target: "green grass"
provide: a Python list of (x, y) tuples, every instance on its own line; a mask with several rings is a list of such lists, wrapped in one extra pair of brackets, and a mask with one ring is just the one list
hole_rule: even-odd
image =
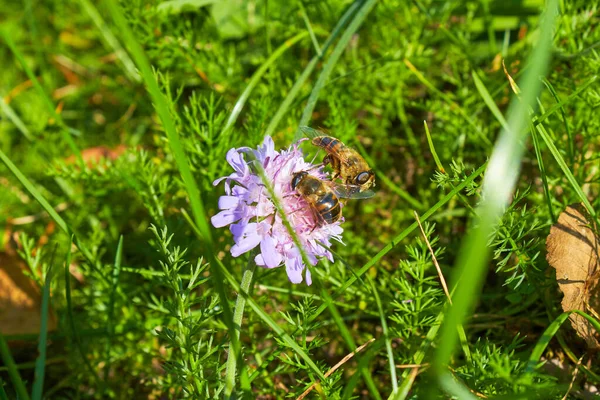
[[(597, 88), (599, 31), (596, 5), (585, 1), (416, 0), (315, 2), (178, 0), (141, 2), (48, 0), (3, 5), (0, 50), (0, 239), (2, 256), (17, 253), (41, 299), (35, 306), (39, 330), (0, 336), (0, 399), (265, 398), (296, 398), (314, 383), (309, 399), (564, 398), (579, 358), (588, 353), (568, 398), (577, 399), (590, 386), (600, 385), (600, 368), (563, 313), (554, 271), (545, 260), (545, 240), (551, 225), (568, 204), (583, 203), (597, 223), (599, 203), (600, 93)], [(268, 270), (254, 266), (254, 254), (231, 257), (232, 235), (228, 229), (215, 229), (210, 222), (225, 191), (213, 181), (232, 172), (224, 157), (232, 147), (256, 147), (268, 133), (282, 149), (302, 137), (301, 125), (324, 129), (361, 153), (376, 173), (376, 196), (368, 200), (350, 200), (344, 207), (344, 244), (333, 243), (334, 262), (323, 260), (312, 268), (313, 286), (289, 284), (284, 267)], [(121, 155), (88, 161), (89, 150), (99, 146), (108, 154), (121, 146)], [(372, 339), (371, 343), (326, 378), (326, 373), (344, 357)], [(442, 290), (432, 255), (450, 286), (452, 305)], [(600, 329), (593, 311), (575, 311)], [(544, 367), (548, 360), (566, 366), (561, 374)], [(303, 144), (308, 161), (317, 153), (309, 143)], [(501, 63), (521, 90), (515, 94)], [(50, 314), (56, 317), (57, 330), (48, 332)], [(413, 216), (418, 213), (430, 249)]]

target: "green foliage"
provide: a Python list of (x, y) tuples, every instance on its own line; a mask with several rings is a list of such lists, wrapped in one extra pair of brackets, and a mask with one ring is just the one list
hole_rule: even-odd
[[(411, 368), (396, 370), (400, 392), (391, 397), (420, 399), (461, 397), (432, 371), (431, 363), (444, 345), (438, 329), (450, 310), (432, 254), (449, 284), (460, 266), (459, 251), (467, 234), (481, 227), (478, 206), (486, 203), (481, 172), (496, 148), (514, 94), (501, 64), (517, 83), (536, 63), (526, 61), (539, 42), (542, 1), (349, 0), (326, 2), (168, 0), (105, 2), (51, 0), (0, 5), (5, 38), (0, 45), (0, 230), (1, 257), (17, 255), (26, 264), (25, 274), (41, 292), (51, 266), (50, 305), (58, 325), (47, 337), (42, 394), (47, 398), (223, 398), (227, 390), (227, 358), (236, 357), (232, 398), (295, 398), (316, 382), (308, 398), (388, 398), (394, 386), (390, 365), (422, 365), (415, 377)], [(585, 200), (593, 210), (599, 207), (600, 92), (595, 81), (599, 70), (597, 3), (561, 0), (547, 73), (532, 109), (523, 106), (526, 134), (535, 135), (537, 152), (531, 140), (525, 140), (520, 174), (501, 214), (481, 239), (488, 246), (470, 250), (485, 262), (483, 289), (467, 299), (473, 305), (457, 333), (466, 332), (444, 371), (456, 386), (486, 396), (526, 396), (536, 391), (553, 400), (565, 395), (576, 360), (587, 350), (567, 325), (556, 324), (561, 298), (553, 271), (546, 263), (544, 244), (551, 225), (566, 205)], [(321, 261), (314, 269), (315, 285), (290, 285), (283, 269), (257, 269), (247, 294), (250, 303), (234, 325), (225, 316), (234, 306), (247, 257), (231, 258), (232, 233), (209, 225), (224, 189), (212, 182), (232, 172), (224, 157), (232, 147), (255, 147), (269, 128), (278, 148), (290, 146), (303, 118), (308, 126), (321, 127), (362, 153), (377, 173), (377, 196), (367, 201), (349, 201), (344, 207), (344, 244), (333, 244), (335, 262)], [(6, 336), (14, 361), (0, 366), (0, 399), (33, 392), (39, 331)], [(568, 398), (578, 398), (589, 385), (598, 385), (599, 368), (593, 359), (580, 373)], [(358, 346), (378, 338), (321, 382), (317, 379), (350, 353), (348, 342)], [(558, 374), (541, 366), (544, 359), (565, 364), (568, 370)], [(424, 128), (425, 121), (444, 172), (437, 169)], [(131, 44), (138, 43), (150, 65), (144, 69)], [(134, 33), (129, 37), (113, 17), (120, 14)], [(306, 159), (324, 156), (305, 142)], [(426, 239), (415, 223), (413, 208), (421, 217)], [(464, 289), (459, 283), (450, 289), (454, 300)], [(239, 333), (239, 350), (232, 338), (231, 327)], [(213, 242), (204, 237), (207, 224)], [(7, 346), (1, 356), (10, 361)], [(182, 178), (185, 164), (191, 173)]]
[(218, 298), (209, 292), (199, 293), (197, 289), (207, 282), (207, 278), (202, 279), (201, 275), (208, 267), (201, 258), (192, 266), (185, 258), (186, 251), (177, 246), (170, 248), (173, 235), (169, 235), (166, 228), (159, 232), (153, 225), (150, 229), (156, 237), (153, 245), (165, 261), (159, 261), (163, 273), (156, 284), (166, 287), (169, 291), (164, 298), (158, 298), (152, 292), (147, 300), (150, 308), (162, 322), (155, 332), (160, 344), (166, 347), (168, 353), (162, 365), (168, 375), (163, 382), (162, 392), (172, 392), (177, 398), (190, 397), (214, 397), (221, 391), (219, 375), (220, 370), (218, 348), (212, 344), (214, 339), (211, 327), (211, 318), (217, 316)]

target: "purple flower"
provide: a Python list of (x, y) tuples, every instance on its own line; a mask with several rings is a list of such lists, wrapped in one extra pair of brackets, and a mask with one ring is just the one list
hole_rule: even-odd
[[(256, 264), (267, 268), (274, 268), (285, 265), (289, 280), (293, 283), (302, 283), (305, 266), (300, 252), (282, 221), (280, 213), (276, 209), (267, 188), (263, 185), (261, 178), (250, 165), (250, 160), (261, 163), (266, 175), (286, 214), (289, 222), (299, 238), (311, 265), (315, 265), (319, 258), (326, 257), (333, 262), (333, 257), (329, 250), (331, 238), (340, 241), (343, 230), (340, 225), (341, 220), (335, 223), (319, 226), (308, 203), (291, 188), (292, 174), (301, 171), (307, 171), (318, 178), (327, 178), (321, 168), (316, 168), (305, 161), (297, 143), (293, 144), (288, 150), (275, 151), (272, 137), (266, 136), (262, 145), (258, 149), (242, 148), (229, 150), (225, 158), (235, 171), (228, 176), (218, 179), (213, 183), (215, 186), (225, 179), (225, 195), (220, 197), (218, 204), (221, 211), (210, 219), (214, 227), (222, 227), (229, 225), (235, 242), (230, 251), (233, 257), (237, 257), (259, 246), (260, 252), (255, 258)], [(306, 268), (306, 283), (311, 284), (310, 272)], [(246, 161), (245, 157), (247, 152), (252, 154)]]

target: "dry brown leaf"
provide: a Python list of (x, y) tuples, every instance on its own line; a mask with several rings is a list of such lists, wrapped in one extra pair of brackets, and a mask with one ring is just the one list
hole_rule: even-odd
[[(39, 333), (41, 324), (41, 296), (39, 288), (35, 285), (31, 279), (23, 274), (23, 269), (26, 267), (21, 259), (16, 255), (14, 251), (10, 250), (5, 252), (0, 251), (0, 332), (5, 335), (26, 334), (35, 334)], [(48, 321), (48, 331), (56, 330), (56, 319), (52, 311), (50, 310)]]
[[(99, 163), (104, 159), (111, 160), (115, 160), (127, 150), (127, 146), (123, 145), (119, 145), (112, 149), (105, 146), (100, 146), (92, 147), (82, 150), (81, 153), (82, 158), (88, 167), (91, 167), (95, 164)], [(73, 164), (77, 162), (77, 159), (73, 154), (65, 159), (65, 164)]]
[[(562, 307), (564, 311), (579, 310), (594, 315), (600, 310), (600, 300), (598, 287), (599, 279), (599, 255), (600, 241), (596, 235), (597, 230), (592, 228), (592, 221), (582, 204), (574, 204), (569, 206), (560, 215), (557, 223), (553, 225), (546, 242), (547, 254), (547, 259), (550, 265), (556, 269), (556, 278), (560, 289), (563, 293)], [(572, 313), (569, 320), (579, 336), (585, 340), (589, 348), (596, 349), (600, 348), (599, 336), (591, 324), (581, 316)]]

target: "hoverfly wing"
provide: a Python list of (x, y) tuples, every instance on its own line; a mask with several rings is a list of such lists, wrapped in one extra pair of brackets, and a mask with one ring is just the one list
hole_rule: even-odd
[(302, 126), (299, 128), (301, 132), (305, 134), (308, 138), (313, 139), (316, 137), (325, 135), (323, 132), (307, 126)]
[(375, 192), (373, 190), (369, 190), (361, 191), (361, 187), (357, 185), (352, 185), (332, 183), (331, 186), (332, 190), (336, 196), (340, 198), (353, 199), (366, 199), (375, 196)]

